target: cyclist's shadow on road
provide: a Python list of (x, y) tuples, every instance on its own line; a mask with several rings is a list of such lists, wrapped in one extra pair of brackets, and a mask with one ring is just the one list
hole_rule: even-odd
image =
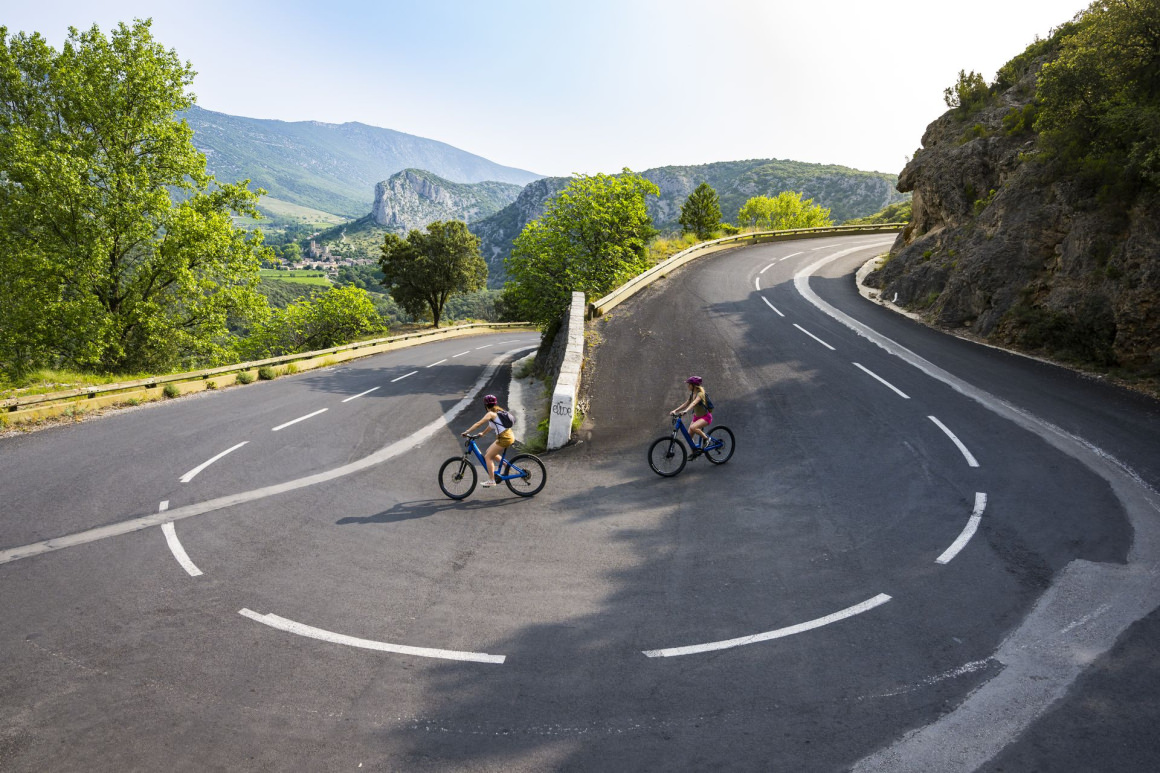
[(369, 524), (387, 524), (422, 518), (450, 511), (459, 512), (476, 512), (496, 507), (515, 504), (511, 498), (489, 499), (481, 499), (463, 501), (435, 500), (424, 500), (399, 503), (387, 510), (373, 515), (344, 517), (336, 521), (336, 525)]

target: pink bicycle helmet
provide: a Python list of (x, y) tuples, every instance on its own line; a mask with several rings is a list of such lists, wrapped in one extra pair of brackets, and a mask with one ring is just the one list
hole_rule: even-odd
[(700, 386), (702, 383), (702, 378), (698, 376), (692, 376), (686, 379), (685, 383), (690, 384), (696, 386)]
[(493, 395), (489, 394), (484, 396), (483, 400), (486, 406), (493, 406), (498, 404), (498, 399)]

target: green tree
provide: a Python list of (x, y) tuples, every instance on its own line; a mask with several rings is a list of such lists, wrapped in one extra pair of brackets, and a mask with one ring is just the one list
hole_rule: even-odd
[(243, 183), (218, 185), (206, 172), (204, 156), (193, 146), (191, 129), (175, 115), (192, 104), (192, 69), (152, 39), (149, 21), (121, 24), (107, 37), (95, 26), (83, 33), (73, 28), (59, 53), (38, 34), (10, 36), (0, 27), (0, 228), (7, 242), (0, 256), (0, 368), (12, 374), (50, 363), (106, 372), (158, 371), (231, 357), (235, 343), (228, 333), (227, 317), (249, 318), (265, 304), (255, 289), (263, 250), (261, 231), (249, 232), (233, 227), (231, 213), (255, 216), (257, 196)]
[(813, 204), (812, 199), (803, 199), (800, 193), (784, 191), (774, 197), (760, 196), (750, 198), (740, 209), (738, 215), (738, 223), (744, 223), (760, 230), (775, 230), (832, 226), (829, 209)]
[(694, 232), (698, 238), (703, 240), (709, 238), (719, 226), (721, 221), (721, 213), (718, 195), (714, 189), (703, 181), (688, 197), (682, 206), (679, 222), (684, 232)]
[(968, 73), (961, 69), (955, 85), (944, 90), (944, 100), (948, 107), (957, 109), (962, 113), (970, 113), (984, 106), (990, 98), (990, 90), (982, 75), (973, 71)]
[(1034, 126), (1049, 157), (1058, 159), (1069, 169), (1080, 171), (1109, 185), (1130, 187), (1144, 183), (1160, 187), (1160, 3), (1155, 0), (1103, 0), (1093, 3), (1079, 18), (1074, 32), (1063, 39), (1059, 56), (1041, 68), (1036, 96), (1040, 106)]
[(487, 267), (479, 252), (479, 239), (468, 231), (466, 224), (460, 221), (436, 221), (426, 226), (426, 233), (412, 229), (404, 240), (392, 232), (385, 235), (380, 264), (383, 275), (382, 283), (396, 302), (414, 317), (420, 318), (429, 313), (436, 329), (451, 294), (472, 292), (486, 287)]
[(248, 359), (255, 360), (295, 353), (325, 349), (386, 332), (386, 328), (369, 294), (360, 288), (348, 286), (340, 288), (332, 288), (320, 294), (300, 298), (280, 309), (268, 311), (252, 329), (241, 345), (242, 354)]
[(565, 189), (547, 203), (543, 217), (529, 223), (515, 240), (507, 268), (512, 280), (506, 286), (501, 306), (505, 317), (515, 316), (546, 326), (550, 338), (554, 325), (570, 302), (572, 291), (582, 291), (592, 297), (603, 295), (621, 282), (647, 268), (647, 243), (656, 233), (646, 207), (645, 196), (659, 196), (658, 186), (626, 169), (619, 175), (576, 176)]

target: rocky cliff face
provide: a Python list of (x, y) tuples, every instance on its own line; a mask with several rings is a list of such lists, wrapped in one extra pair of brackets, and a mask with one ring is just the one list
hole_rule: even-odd
[(542, 217), (547, 201), (561, 191), (569, 183), (569, 178), (542, 178), (527, 185), (519, 194), (515, 201), (499, 212), (483, 220), (469, 224), (469, 229), (481, 240), (481, 254), (487, 263), (489, 270), (488, 287), (501, 288), (506, 280), (505, 261), (510, 253), (513, 242), (527, 223)]
[(919, 151), (899, 176), (898, 190), (912, 192), (913, 220), (893, 245), (888, 263), (868, 277), (868, 284), (882, 288), (882, 296), (921, 313), (929, 322), (1068, 361), (1120, 368), (1144, 375), (1160, 375), (1160, 200), (1155, 191), (1139, 194), (1129, 206), (1102, 203), (1096, 192), (1037, 159), (1034, 131), (1011, 132), (1002, 119), (1031, 102), (1038, 66), (989, 106), (966, 117), (953, 109), (928, 126)]
[(423, 170), (406, 169), (377, 184), (372, 216), (376, 224), (400, 231), (419, 229), (436, 220), (460, 220), (468, 223), (488, 217), (514, 201), (521, 192), (521, 186), (498, 182), (484, 182), (468, 184), (456, 184)]

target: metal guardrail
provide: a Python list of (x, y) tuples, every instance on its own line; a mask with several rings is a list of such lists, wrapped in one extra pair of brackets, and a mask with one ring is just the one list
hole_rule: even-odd
[(322, 350), (301, 353), (178, 374), (172, 374), (116, 383), (0, 400), (0, 411), (11, 412), (32, 407), (134, 390), (154, 388), (169, 383), (206, 380), (214, 376), (252, 370), (256, 368), (293, 363), (365, 348), (376, 347), (415, 339), (455, 337), (451, 333), (480, 329), (533, 328), (530, 323), (472, 323), (468, 324), (358, 342)]
[(589, 305), (587, 318), (591, 319), (600, 316), (674, 269), (694, 259), (720, 250), (772, 241), (787, 240), (799, 238), (815, 238), (829, 235), (855, 233), (895, 233), (904, 229), (907, 223), (889, 223), (883, 224), (826, 227), (755, 232), (726, 237), (697, 244), (662, 261)]

